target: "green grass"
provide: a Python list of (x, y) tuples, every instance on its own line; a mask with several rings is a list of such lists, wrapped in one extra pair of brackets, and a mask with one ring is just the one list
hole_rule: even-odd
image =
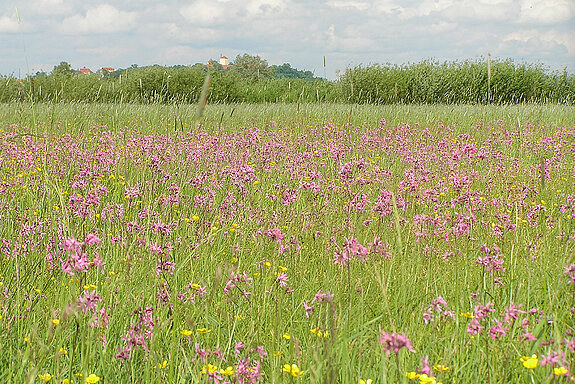
[[(564, 269), (574, 261), (574, 107), (536, 104), (501, 106), (409, 105), (367, 106), (328, 104), (207, 105), (200, 126), (195, 125), (197, 108), (187, 105), (89, 104), (9, 104), (0, 106), (0, 253), (0, 281), (5, 292), (0, 299), (0, 382), (42, 382), (38, 375), (51, 374), (51, 382), (83, 382), (92, 373), (109, 383), (207, 383), (209, 363), (236, 371), (229, 379), (238, 380), (238, 359), (260, 360), (256, 348), (262, 345), (267, 355), (261, 357), (262, 382), (358, 383), (360, 379), (387, 383), (410, 382), (405, 373), (419, 370), (421, 359), (428, 355), (430, 364), (449, 366), (448, 372), (431, 371), (441, 383), (563, 382), (567, 379), (553, 376), (553, 368), (573, 369), (573, 288)], [(60, 266), (74, 253), (61, 248), (66, 239), (82, 240), (94, 233), (102, 242), (81, 247), (91, 261), (99, 256), (106, 265), (67, 275)], [(355, 258), (343, 267), (333, 262), (346, 241), (354, 238), (368, 249), (376, 236), (385, 247), (381, 254), (371, 253), (365, 262)], [(403, 333), (413, 342), (414, 354), (405, 349), (387, 356), (379, 342), (381, 331)], [(139, 333), (148, 326), (151, 332), (144, 337), (146, 348), (134, 348), (126, 362), (115, 357), (132, 327)], [(484, 331), (474, 337), (466, 331), (470, 320), (463, 315), (490, 301), (494, 310), (482, 324)], [(537, 353), (539, 360), (553, 352), (565, 353), (563, 362), (526, 369), (520, 359)], [(513, 302), (526, 312), (503, 324), (507, 335), (490, 338), (489, 333)], [(435, 321), (425, 324), (423, 314), (438, 295), (444, 298), (454, 319), (435, 313)], [(502, 260), (504, 269), (493, 274), (477, 263), (484, 245), (494, 252), (488, 256)], [(92, 310), (81, 311), (78, 300), (86, 291), (97, 293), (96, 310), (106, 309), (108, 324)], [(134, 311), (152, 307), (153, 328)], [(225, 289), (230, 278), (244, 275), (254, 280)], [(283, 371), (284, 364), (296, 364), (304, 372), (300, 378)], [(311, 303), (319, 290), (333, 294), (333, 300)], [(278, 282), (278, 273), (287, 273), (289, 293)], [(174, 264), (157, 274), (159, 260)], [(233, 348), (238, 341), (246, 345), (236, 358)], [(308, 319), (303, 302), (315, 307)], [(204, 362), (195, 349), (210, 351)], [(531, 332), (537, 341), (523, 340), (524, 332)], [(284, 239), (274, 238), (271, 229), (280, 230)]]

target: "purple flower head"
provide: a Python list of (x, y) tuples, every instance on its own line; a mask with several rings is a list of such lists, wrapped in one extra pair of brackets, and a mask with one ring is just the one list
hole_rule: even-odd
[(388, 333), (384, 331), (381, 331), (381, 335), (379, 339), (380, 344), (382, 344), (384, 351), (389, 355), (393, 351), (397, 355), (400, 349), (405, 348), (409, 351), (413, 353), (415, 352), (409, 339), (404, 333), (399, 334), (395, 333)]
[(91, 233), (87, 235), (85, 239), (85, 244), (90, 246), (96, 244), (100, 243), (102, 241), (94, 234)]
[(279, 285), (281, 287), (287, 287), (288, 277), (289, 276), (285, 273), (283, 272), (277, 275), (279, 276), (276, 277), (276, 281)]
[(273, 228), (275, 229), (270, 229), (263, 232), (264, 235), (270, 238), (270, 239), (279, 243), (281, 243), (282, 239), (284, 238), (284, 234), (282, 234), (281, 229), (277, 228)]
[(573, 263), (566, 267), (565, 268), (565, 273), (568, 277), (569, 279), (568, 284), (574, 284), (575, 286), (575, 263)]
[(429, 356), (427, 355), (421, 359), (421, 369), (420, 367), (419, 373), (429, 375), (431, 374), (431, 368), (429, 364)]

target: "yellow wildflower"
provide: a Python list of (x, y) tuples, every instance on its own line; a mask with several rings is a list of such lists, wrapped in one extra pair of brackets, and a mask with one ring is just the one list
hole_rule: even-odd
[(436, 378), (432, 376), (428, 376), (427, 374), (422, 374), (419, 376), (420, 384), (436, 384)]
[(99, 382), (101, 380), (100, 377), (99, 377), (94, 374), (90, 374), (85, 380), (85, 383), (90, 384), (95, 384)]
[(197, 332), (201, 334), (206, 334), (211, 332), (212, 331), (211, 329), (203, 328), (199, 328), (198, 327)]
[(408, 372), (406, 373), (406, 377), (411, 380), (413, 380), (418, 379), (420, 375), (417, 373), (413, 371), (412, 372)]
[(553, 374), (556, 376), (562, 376), (567, 374), (568, 370), (564, 367), (555, 367), (553, 371)]
[(193, 334), (193, 331), (191, 330), (181, 330), (180, 333), (184, 336), (189, 336)]
[(208, 373), (211, 374), (215, 373), (217, 370), (217, 366), (210, 364), (207, 365), (209, 366), (203, 366), (201, 373), (204, 374)]
[(304, 371), (299, 368), (296, 364), (288, 365), (290, 364), (285, 364), (283, 367), (283, 372), (287, 372), (288, 373), (293, 377), (299, 377), (303, 375)]
[(288, 333), (284, 333), (282, 337), (287, 340), (290, 340), (291, 338), (290, 334)]
[(363, 380), (365, 379), (360, 379), (359, 382), (359, 384), (372, 384), (373, 382), (373, 380), (371, 379)]
[(232, 366), (228, 366), (224, 371), (224, 369), (220, 369), (220, 374), (227, 376), (232, 376), (234, 374), (234, 370)]
[(45, 374), (39, 374), (38, 377), (41, 380), (46, 383), (50, 381), (52, 378), (51, 374), (47, 373), (43, 373)]
[(539, 364), (538, 358), (535, 354), (530, 357), (528, 357), (524, 356), (520, 359), (524, 367), (528, 369), (532, 369), (536, 368)]
[(434, 369), (439, 372), (447, 372), (450, 368), (446, 366), (439, 364), (438, 364), (434, 366)]

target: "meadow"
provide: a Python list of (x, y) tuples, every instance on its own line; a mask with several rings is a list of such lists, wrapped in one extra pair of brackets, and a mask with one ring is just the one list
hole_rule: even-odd
[(200, 117), (195, 106), (162, 104), (35, 104), (15, 103), (0, 104), (0, 382), (33, 383), (546, 383), (572, 382), (575, 362), (575, 107), (555, 104), (474, 105), (231, 104), (207, 106)]

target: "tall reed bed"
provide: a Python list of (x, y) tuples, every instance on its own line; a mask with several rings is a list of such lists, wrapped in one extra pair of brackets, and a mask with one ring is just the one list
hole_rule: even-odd
[[(575, 77), (565, 71), (553, 72), (538, 64), (516, 63), (510, 60), (492, 60), (490, 67), (482, 60), (440, 63), (432, 60), (401, 65), (381, 64), (348, 68), (334, 81), (319, 79), (294, 79), (280, 78), (255, 80), (232, 71), (220, 70), (211, 71), (210, 103), (269, 103), (324, 102), (386, 104), (404, 103), (477, 104), (502, 104), (532, 102), (547, 102), (572, 104), (575, 97)], [(117, 75), (105, 74), (39, 74), (20, 80), (13, 77), (0, 77), (0, 102), (23, 101), (46, 102), (88, 102), (117, 103), (133, 102), (155, 104), (196, 103), (200, 96), (202, 85), (209, 70), (200, 66), (189, 67), (185, 66), (167, 67), (154, 66), (122, 70)]]

